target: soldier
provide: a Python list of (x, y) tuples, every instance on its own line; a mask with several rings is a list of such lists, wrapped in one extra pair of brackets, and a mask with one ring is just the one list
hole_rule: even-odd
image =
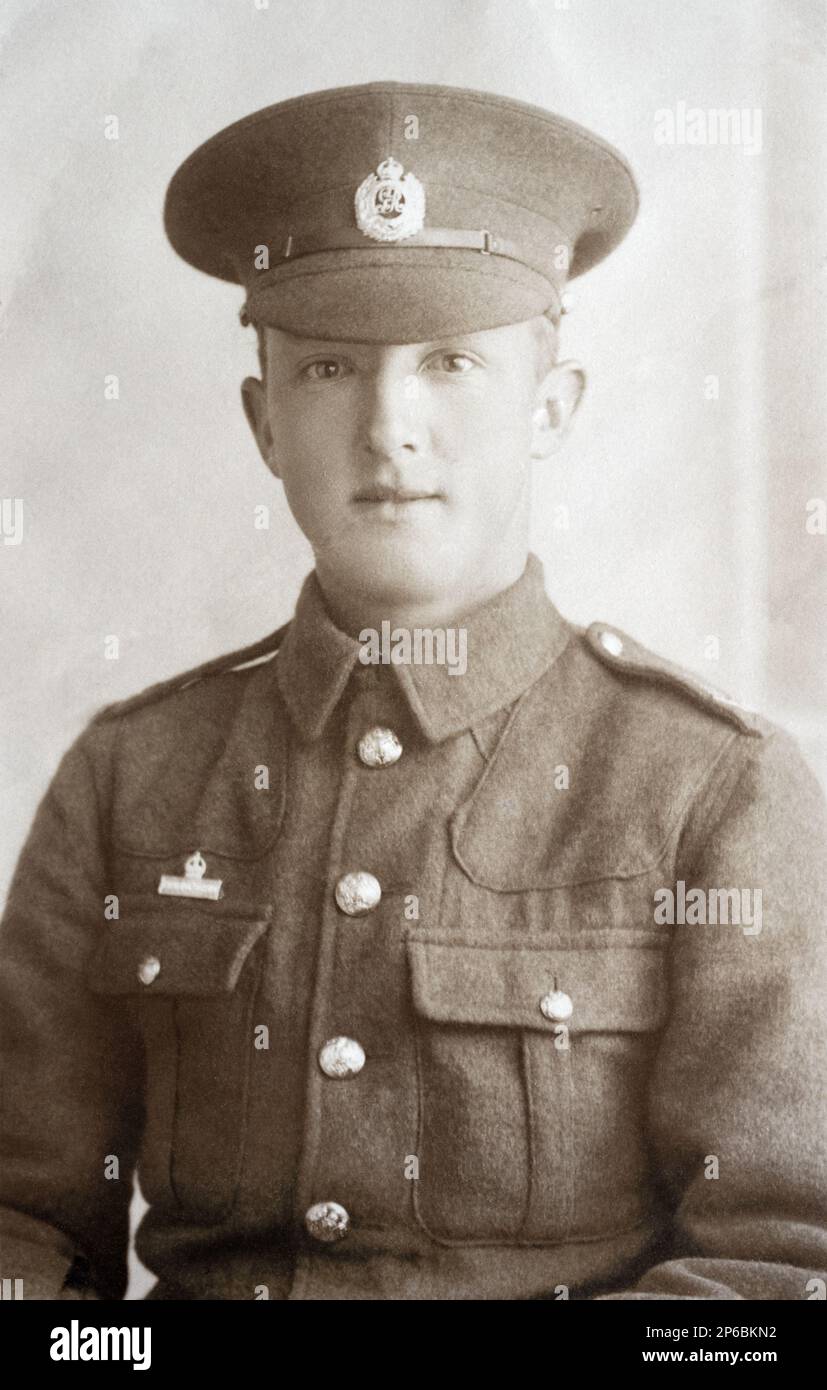
[(385, 83), (317, 93), (267, 108), (219, 133), (184, 162), (167, 191), (166, 226), (175, 249), (204, 272), (241, 283), (262, 351), (262, 378), (243, 382), (244, 407), (261, 451), (316, 556), (291, 622), (270, 637), (100, 712), (67, 753), (40, 807), (15, 875), (2, 933), (6, 1083), (2, 1129), (2, 1275), (23, 1279), (26, 1298), (123, 1297), (133, 1170), (150, 1205), (135, 1238), (158, 1299), (806, 1299), (818, 1294), (827, 1264), (818, 1079), (824, 1051), (824, 802), (791, 739), (601, 623), (579, 630), (553, 607), (528, 540), (530, 468), (559, 447), (582, 395), (583, 370), (556, 355), (565, 283), (610, 253), (634, 221), (638, 194), (625, 160), (598, 137), (551, 113), (481, 92)]

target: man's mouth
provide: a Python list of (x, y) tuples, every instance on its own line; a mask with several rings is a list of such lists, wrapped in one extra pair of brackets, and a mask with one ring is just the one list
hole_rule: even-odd
[(374, 485), (356, 494), (353, 500), (358, 503), (371, 503), (376, 504), (383, 503), (400, 504), (413, 503), (428, 500), (445, 500), (445, 494), (426, 489), (395, 487), (383, 485)]

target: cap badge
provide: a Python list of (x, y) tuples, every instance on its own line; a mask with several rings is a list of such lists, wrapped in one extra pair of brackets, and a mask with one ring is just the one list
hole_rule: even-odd
[(380, 162), (375, 172), (368, 175), (359, 186), (355, 195), (356, 222), (359, 228), (365, 235), (379, 241), (397, 241), (415, 234), (423, 228), (425, 213), (425, 192), (423, 186), (412, 172), (403, 175), (403, 166), (392, 156)]

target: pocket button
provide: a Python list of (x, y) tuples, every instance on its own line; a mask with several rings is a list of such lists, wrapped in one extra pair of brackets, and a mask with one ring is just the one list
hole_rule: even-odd
[(325, 1243), (331, 1243), (342, 1239), (346, 1234), (350, 1221), (349, 1214), (343, 1206), (334, 1201), (324, 1201), (312, 1205), (307, 1211), (305, 1217), (306, 1228), (315, 1239)]
[(153, 956), (147, 956), (140, 963), (137, 974), (140, 981), (145, 985), (149, 985), (156, 979), (160, 972), (161, 968), (161, 964), (157, 957)]
[(556, 990), (543, 996), (539, 1002), (540, 1009), (544, 1016), (551, 1021), (558, 1022), (564, 1022), (571, 1018), (573, 1011), (573, 1002), (571, 998), (566, 992)]

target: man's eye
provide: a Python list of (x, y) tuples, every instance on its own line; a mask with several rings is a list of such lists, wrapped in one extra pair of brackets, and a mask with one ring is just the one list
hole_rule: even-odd
[(336, 380), (345, 374), (345, 365), (336, 359), (319, 359), (305, 365), (301, 370), (300, 374), (303, 379), (313, 381), (323, 381)]
[(454, 375), (468, 374), (478, 365), (475, 360), (463, 353), (441, 353), (431, 359), (429, 365), (439, 371)]

